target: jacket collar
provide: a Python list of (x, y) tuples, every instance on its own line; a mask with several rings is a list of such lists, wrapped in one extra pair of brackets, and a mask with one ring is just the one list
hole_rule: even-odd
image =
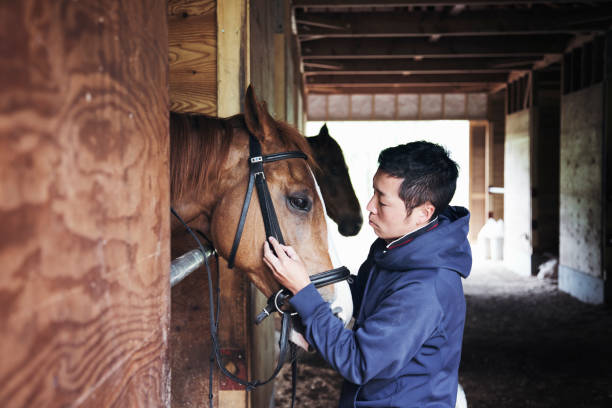
[(435, 218), (426, 224), (419, 228), (393, 241), (386, 245), (386, 249), (389, 250), (402, 246), (410, 242), (419, 236), (427, 232), (432, 230), (438, 226), (438, 215)]

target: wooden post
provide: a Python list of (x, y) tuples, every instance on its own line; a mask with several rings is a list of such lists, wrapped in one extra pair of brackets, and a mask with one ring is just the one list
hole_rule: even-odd
[(0, 28), (1, 46), (0, 85), (0, 226), (0, 403), (4, 407), (55, 407), (74, 406), (169, 407), (169, 370), (167, 352), (169, 313), (169, 171), (166, 1), (82, 0), (78, 2), (42, 2), (27, 0), (0, 3)]
[(471, 210), (469, 239), (474, 243), (478, 233), (486, 221), (485, 202), (487, 195), (487, 187), (485, 183), (485, 149), (487, 130), (487, 121), (470, 121), (470, 161), (469, 206)]
[[(224, 0), (217, 2), (217, 98), (218, 102), (217, 113), (219, 117), (226, 117), (242, 112), (244, 93), (249, 80), (249, 6), (248, 0)], [(220, 301), (224, 310), (219, 329), (219, 337), (226, 366), (231, 371), (237, 370), (239, 376), (249, 375), (251, 371), (248, 336), (249, 330), (247, 325), (250, 285), (245, 274), (237, 270), (229, 270), (225, 261), (221, 260), (219, 285), (221, 297)], [(218, 399), (218, 407), (246, 408), (249, 404), (249, 397), (243, 387), (222, 376), (219, 380)]]
[(218, 105), (217, 114), (220, 117), (225, 117), (240, 113), (243, 103), (244, 93), (250, 80), (249, 69), (250, 50), (249, 45), (248, 0), (224, 0), (217, 2), (217, 92)]

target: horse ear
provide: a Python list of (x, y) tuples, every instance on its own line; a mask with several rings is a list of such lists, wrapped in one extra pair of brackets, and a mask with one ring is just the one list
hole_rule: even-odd
[(319, 136), (325, 137), (329, 137), (329, 132), (326, 123), (321, 127), (319, 134)]
[(268, 140), (276, 135), (276, 127), (274, 119), (270, 115), (267, 110), (266, 103), (264, 102), (260, 104), (257, 100), (252, 85), (249, 85), (246, 92), (245, 99), (245, 107), (244, 112), (245, 122), (248, 129), (256, 138), (262, 142)]

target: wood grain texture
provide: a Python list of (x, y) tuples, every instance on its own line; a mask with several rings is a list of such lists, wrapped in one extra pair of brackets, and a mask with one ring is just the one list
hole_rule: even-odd
[(168, 6), (169, 79), (171, 110), (177, 112), (194, 112), (211, 115), (217, 115), (217, 65), (216, 0), (206, 1), (169, 1)]
[(200, 15), (212, 13), (214, 14), (216, 7), (216, 0), (168, 0), (168, 16), (178, 16), (186, 14), (191, 15)]
[(278, 110), (275, 104), (275, 88), (277, 85), (275, 82), (275, 61), (274, 32), (277, 9), (276, 2), (261, 0), (252, 0), (249, 11), (250, 17), (250, 31), (251, 41), (250, 46), (251, 82), (259, 99), (267, 102), (268, 110), (273, 117), (278, 118)]
[(248, 0), (227, 0), (218, 3), (217, 12), (217, 85), (216, 91), (218, 106), (217, 111), (218, 117), (227, 117), (241, 112), (243, 105), (243, 96), (246, 89), (251, 80), (247, 61), (249, 53), (249, 47), (246, 40), (248, 27)]
[(476, 242), (477, 234), (483, 226), (486, 220), (485, 203), (487, 195), (487, 187), (485, 181), (485, 159), (486, 161), (485, 149), (487, 130), (487, 125), (477, 122), (470, 122), (470, 165), (469, 202), (470, 214), (469, 237), (472, 242)]
[(0, 276), (0, 403), (3, 407), (126, 406), (169, 406), (169, 368), (166, 355), (169, 314), (169, 222), (167, 56), (166, 2), (160, 0), (121, 2), (117, 0), (48, 2), (28, 0), (0, 3), (0, 59), (0, 193), (0, 264), (3, 272)]

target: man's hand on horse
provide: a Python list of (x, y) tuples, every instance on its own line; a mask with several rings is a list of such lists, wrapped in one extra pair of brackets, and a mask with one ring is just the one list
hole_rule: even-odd
[[(274, 276), (279, 283), (295, 294), (305, 287), (311, 282), (305, 266), (303, 262), (294, 249), (290, 246), (282, 245), (273, 237), (269, 237), (269, 242), (266, 241), (263, 248), (264, 254), (263, 258), (264, 262), (272, 271)], [(270, 246), (274, 247), (274, 253)]]

